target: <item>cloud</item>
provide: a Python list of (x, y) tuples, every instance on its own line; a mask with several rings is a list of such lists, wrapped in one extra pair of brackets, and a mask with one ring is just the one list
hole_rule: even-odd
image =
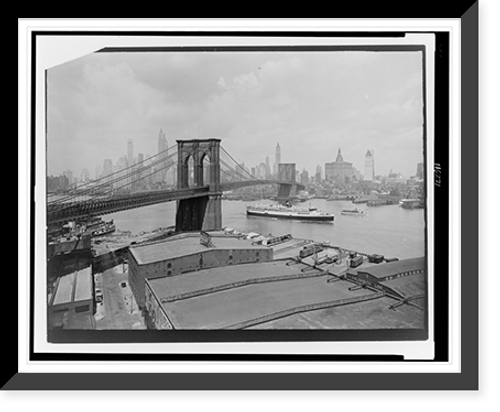
[[(169, 123), (173, 125), (186, 122), (190, 117), (189, 112), (182, 103), (175, 103), (167, 101), (164, 93), (138, 80), (133, 70), (126, 63), (112, 64), (98, 64), (91, 63), (83, 65), (77, 73), (72, 70), (66, 73), (60, 70), (49, 75), (48, 96), (49, 105), (48, 118), (48, 161), (58, 162), (63, 169), (76, 165), (74, 161), (61, 153), (77, 153), (76, 164), (82, 159), (82, 164), (77, 165), (83, 167), (83, 162), (98, 158), (110, 158), (115, 159), (125, 150), (127, 139), (144, 142), (138, 146), (152, 154), (156, 153), (156, 137), (160, 126)], [(70, 77), (74, 82), (67, 82)]]
[[(136, 150), (151, 154), (156, 154), (156, 140), (160, 127), (165, 131), (170, 144), (177, 139), (200, 137), (218, 137), (223, 139), (223, 146), (235, 157), (251, 167), (260, 163), (268, 156), (273, 160), (276, 143), (280, 142), (284, 161), (296, 161), (298, 170), (305, 166), (310, 172), (319, 164), (334, 160), (338, 147), (342, 147), (343, 157), (362, 169), (364, 152), (369, 148), (374, 149), (380, 159), (384, 157), (384, 147), (400, 153), (412, 162), (421, 155), (420, 151), (410, 159), (403, 143), (410, 147), (421, 145), (421, 62), (418, 55), (409, 53), (362, 53), (346, 52), (324, 53), (309, 52), (193, 53), (127, 53), (95, 54), (49, 70), (49, 134), (49, 163), (60, 168), (79, 167), (105, 157), (116, 159), (125, 153), (127, 138), (134, 139)], [(77, 160), (69, 160), (75, 154)]]

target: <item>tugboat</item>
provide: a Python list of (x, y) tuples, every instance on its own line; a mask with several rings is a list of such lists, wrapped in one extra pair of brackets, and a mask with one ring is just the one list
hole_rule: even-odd
[(248, 216), (253, 216), (273, 218), (292, 220), (307, 221), (332, 222), (334, 221), (334, 214), (320, 211), (313, 207), (305, 208), (293, 206), (288, 201), (285, 205), (277, 204), (273, 204), (269, 205), (265, 204), (260, 204), (247, 206), (246, 212)]
[(97, 230), (92, 231), (92, 236), (94, 237), (98, 236), (102, 236), (115, 231), (116, 228), (114, 224), (113, 220), (112, 220), (108, 222), (103, 222)]

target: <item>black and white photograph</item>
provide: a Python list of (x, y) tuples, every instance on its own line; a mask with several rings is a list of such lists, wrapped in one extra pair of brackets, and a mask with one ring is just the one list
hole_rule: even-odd
[[(461, 336), (472, 301), (461, 296), (467, 287), (460, 277), (460, 161), (460, 81), (460, 20), (322, 22), (252, 21), (224, 22), (190, 21), (91, 20), (79, 22), (47, 21), (26, 30), (27, 51), (20, 59), (26, 66), (26, 125), (28, 201), (20, 213), (29, 219), (19, 232), (28, 236), (24, 275), (19, 277), (19, 366), (31, 380), (49, 372), (56, 381), (42, 380), (37, 385), (76, 387), (79, 374), (94, 388), (245, 388), (248, 383), (277, 388), (355, 388), (407, 387), (432, 381), (421, 374), (471, 371), (461, 353)], [(281, 374), (301, 375), (299, 380), (276, 378)], [(328, 374), (334, 381), (305, 377)], [(149, 378), (159, 372), (166, 380)], [(443, 387), (457, 382), (442, 380)], [(123, 382), (122, 371), (132, 379)]]
[(402, 330), (421, 331), (420, 339), (426, 339), (428, 305), (426, 150), (425, 47), (374, 45), (351, 47), (251, 47), (229, 48), (103, 49), (46, 70), (47, 262), (47, 330), (252, 329)]

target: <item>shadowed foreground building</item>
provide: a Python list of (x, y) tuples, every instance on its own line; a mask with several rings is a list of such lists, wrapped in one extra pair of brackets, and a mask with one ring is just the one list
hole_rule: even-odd
[(91, 266), (78, 270), (58, 278), (55, 283), (53, 293), (48, 296), (48, 325), (49, 329), (95, 329), (94, 314), (95, 309), (94, 300), (94, 286)]

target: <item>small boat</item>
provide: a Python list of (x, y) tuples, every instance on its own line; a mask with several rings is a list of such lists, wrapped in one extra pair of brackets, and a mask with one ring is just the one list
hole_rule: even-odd
[(365, 212), (356, 208), (357, 209), (349, 210), (341, 210), (341, 214), (344, 215), (364, 215), (365, 213)]
[(91, 233), (93, 237), (102, 236), (115, 231), (116, 227), (113, 222), (113, 220), (109, 221), (111, 222), (105, 222), (96, 230), (92, 231), (92, 233)]

